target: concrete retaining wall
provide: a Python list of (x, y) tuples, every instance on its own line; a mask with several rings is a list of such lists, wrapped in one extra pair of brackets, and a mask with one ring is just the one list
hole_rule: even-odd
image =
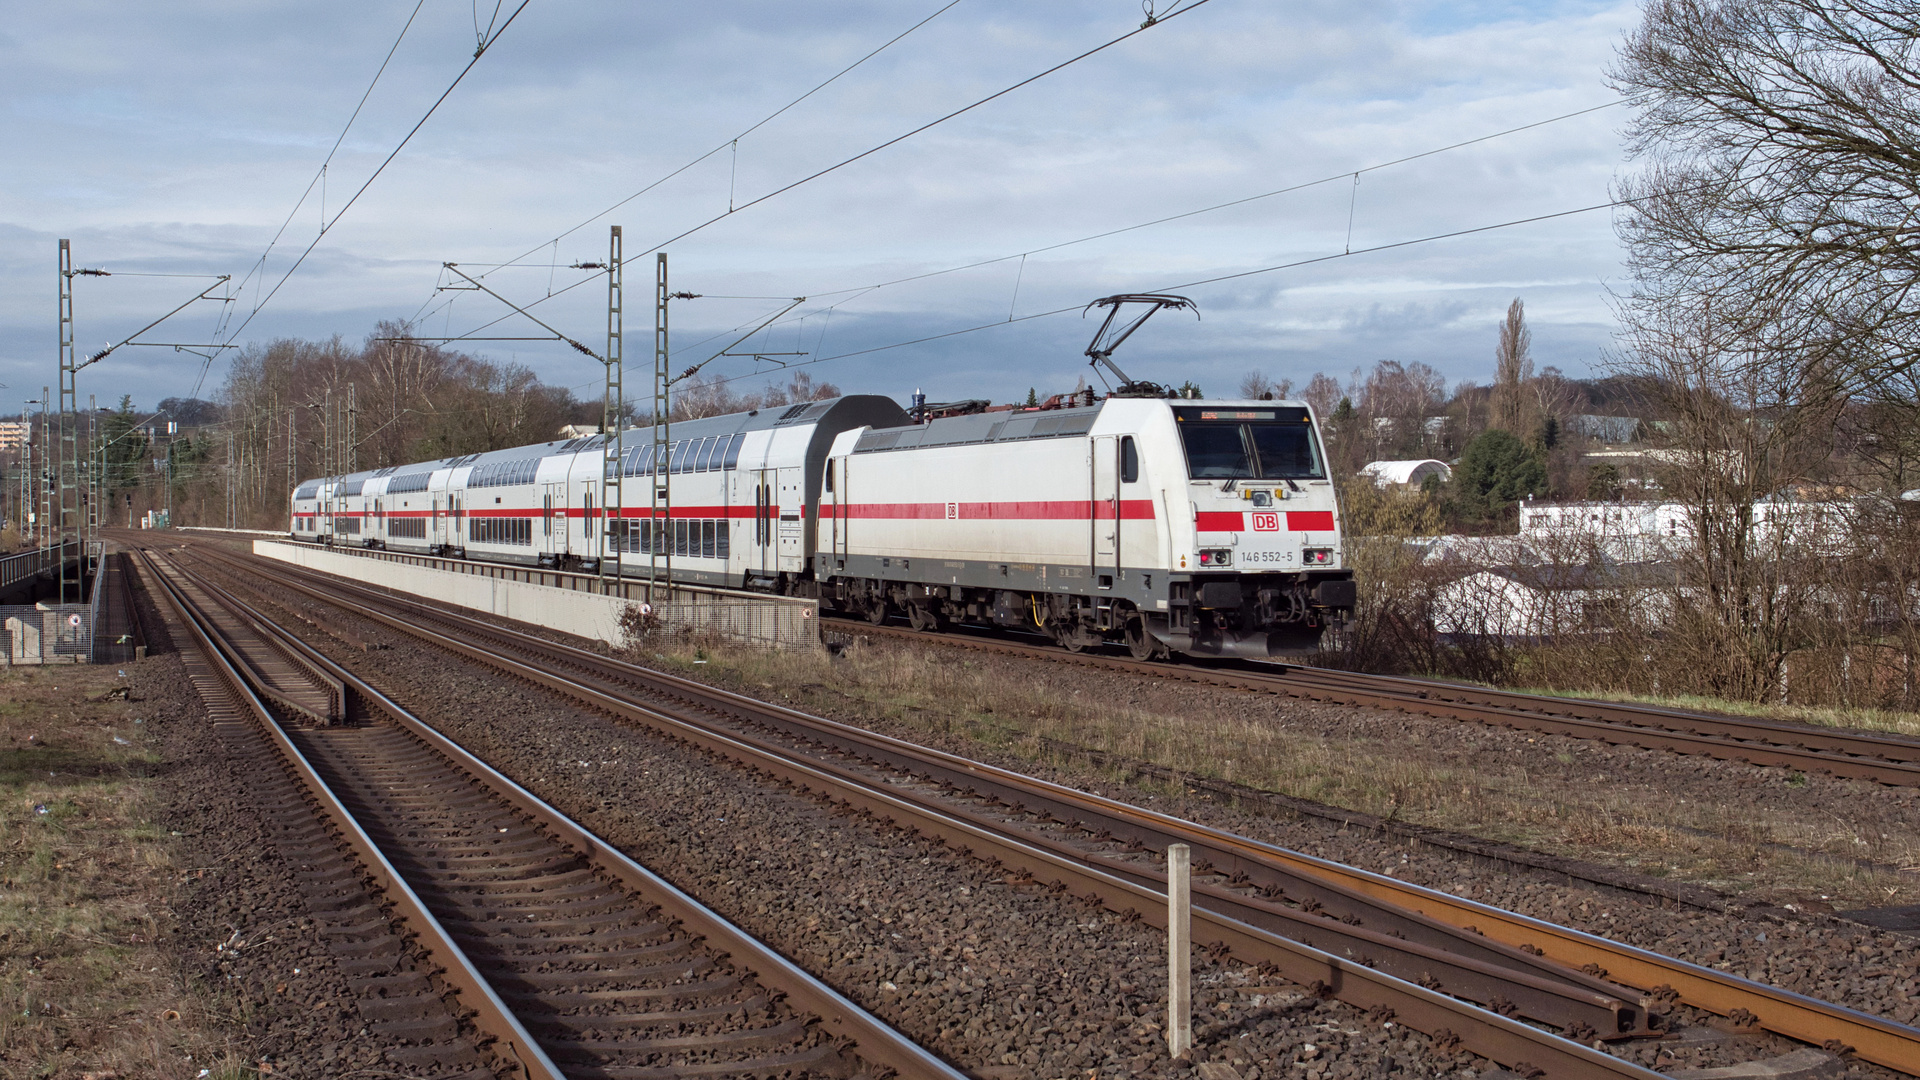
[[(619, 619), (633, 601), (618, 597), (470, 572), (436, 569), (416, 557), (404, 562), (284, 541), (255, 540), (254, 554), (431, 600), (616, 645), (627, 643)], [(818, 646), (818, 602), (679, 585), (663, 592), (663, 601), (652, 605), (651, 634), (666, 637), (688, 634), (710, 635), (761, 647), (805, 647)]]

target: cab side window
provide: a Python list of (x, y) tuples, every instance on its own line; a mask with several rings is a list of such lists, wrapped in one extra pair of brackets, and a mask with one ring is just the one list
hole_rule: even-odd
[(1139, 478), (1139, 462), (1135, 439), (1131, 436), (1126, 436), (1122, 438), (1120, 470), (1122, 483), (1129, 483), (1137, 482)]

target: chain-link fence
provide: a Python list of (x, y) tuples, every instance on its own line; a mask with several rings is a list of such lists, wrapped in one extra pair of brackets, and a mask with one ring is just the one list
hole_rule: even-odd
[(0, 642), (4, 643), (4, 662), (8, 664), (82, 663), (91, 662), (94, 616), (90, 605), (0, 605)]
[(51, 603), (0, 605), (0, 662), (9, 665), (34, 665), (52, 663), (124, 663), (136, 658), (138, 630), (131, 613), (131, 600), (125, 578), (124, 555), (116, 553), (99, 557), (88, 604), (59, 604)]

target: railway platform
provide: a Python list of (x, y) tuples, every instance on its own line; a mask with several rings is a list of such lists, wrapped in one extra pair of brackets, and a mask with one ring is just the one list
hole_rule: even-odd
[(813, 647), (819, 644), (818, 604), (815, 600), (717, 588), (631, 579), (604, 583), (598, 576), (550, 569), (366, 549), (324, 547), (281, 540), (256, 539), (253, 544), (254, 554), (423, 598), (616, 645), (628, 644), (631, 634), (622, 621), (636, 608), (647, 612), (642, 626), (649, 635), (687, 635), (720, 637), (734, 643), (769, 648)]

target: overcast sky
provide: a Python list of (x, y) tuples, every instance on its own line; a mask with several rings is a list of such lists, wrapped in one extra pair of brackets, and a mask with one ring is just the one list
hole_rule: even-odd
[[(813, 374), (851, 391), (1000, 400), (1074, 386), (1094, 324), (1075, 313), (1024, 319), (1117, 292), (1147, 291), (1356, 250), (1328, 261), (1186, 288), (1202, 316), (1162, 314), (1114, 357), (1130, 375), (1227, 394), (1249, 369), (1296, 381), (1391, 360), (1428, 362), (1453, 380), (1488, 380), (1499, 318), (1516, 295), (1527, 302), (1537, 362), (1589, 375), (1610, 338), (1608, 292), (1624, 272), (1607, 210), (1369, 254), (1367, 248), (1602, 203), (1623, 165), (1620, 106), (1354, 177), (1356, 170), (1616, 100), (1603, 73), (1638, 7), (1604, 3), (1352, 3), (1213, 0), (980, 108), (668, 245), (673, 288), (705, 295), (672, 305), (676, 367), (703, 359), (798, 296), (810, 298), (738, 351), (803, 352)], [(419, 333), (465, 334), (510, 310), (478, 292), (436, 292), (448, 260), (475, 274), (531, 252), (522, 264), (489, 272), (487, 285), (523, 305), (589, 276), (564, 264), (605, 258), (609, 223), (626, 230), (629, 393), (644, 389), (652, 351), (653, 246), (680, 232), (1139, 27), (1141, 0), (965, 0), (732, 146), (733, 137), (943, 6), (947, 0), (659, 3), (533, 0), (269, 302), (255, 307), (473, 56), (478, 30), (516, 6), (425, 0), (319, 185), (301, 199), (415, 7), (405, 2), (14, 5), (0, 32), (0, 413), (56, 382), (57, 238), (72, 237), (76, 264), (116, 274), (75, 281), (76, 338), (83, 353), (121, 339), (228, 273), (234, 302), (199, 302), (144, 340), (254, 346), (282, 337), (363, 339), (379, 321), (418, 319)], [(219, 392), (225, 366), (166, 348), (127, 348), (80, 373), (79, 392), (107, 403)], [(598, 364), (551, 342), (474, 342), (466, 349), (531, 365), (543, 380), (598, 397)], [(543, 320), (598, 349), (606, 342), (606, 287), (595, 280), (533, 308)], [(1050, 251), (1038, 249), (1327, 177), (1331, 183)], [(751, 385), (773, 362), (723, 356), (708, 369)], [(728, 149), (558, 240), (611, 205), (721, 145)], [(530, 337), (542, 331), (516, 316), (480, 333)], [(868, 291), (859, 288), (996, 258), (992, 264)], [(854, 356), (846, 354), (997, 322), (1002, 326)]]

